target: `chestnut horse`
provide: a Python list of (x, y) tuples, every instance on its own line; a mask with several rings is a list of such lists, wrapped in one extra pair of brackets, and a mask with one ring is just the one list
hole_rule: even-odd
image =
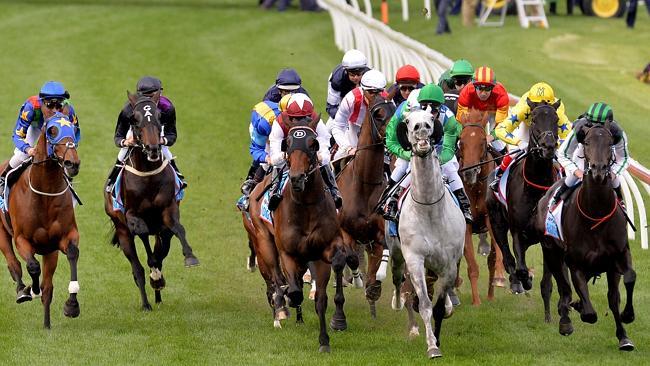
[[(3, 217), (4, 225), (0, 225), (0, 247), (7, 261), (9, 271), (17, 286), (17, 302), (22, 303), (42, 294), (41, 300), (44, 307), (44, 328), (50, 328), (50, 307), (53, 296), (53, 276), (57, 266), (59, 251), (63, 252), (69, 261), (71, 274), (68, 290), (70, 295), (64, 306), (64, 316), (75, 318), (80, 312), (77, 296), (79, 289), (77, 278), (77, 269), (79, 237), (73, 206), (73, 196), (70, 179), (78, 174), (80, 162), (77, 153), (75, 141), (75, 128), (67, 116), (66, 109), (62, 113), (42, 108), (45, 122), (36, 145), (32, 163), (17, 179), (9, 194), (8, 216)], [(19, 255), (26, 261), (27, 270), (32, 280), (32, 285), (26, 287), (22, 281), (22, 268), (16, 257), (11, 243), (12, 237)], [(41, 267), (34, 254), (43, 255), (43, 278), (40, 284)]]
[[(261, 218), (261, 201), (253, 201), (250, 205), (250, 216), (252, 221), (255, 250), (258, 256), (259, 267), (267, 285), (267, 297), (274, 313), (274, 326), (281, 327), (280, 321), (289, 317), (285, 304), (285, 294), (289, 301), (289, 306), (297, 308), (297, 322), (302, 323), (303, 282), (302, 278), (307, 269), (307, 263), (313, 260), (316, 270), (315, 276), (317, 281), (315, 306), (320, 325), (319, 352), (330, 352), (330, 346), (325, 319), (327, 307), (327, 289), (332, 267), (335, 271), (336, 285), (336, 294), (334, 300), (336, 307), (330, 326), (335, 330), (343, 330), (348, 327), (343, 309), (344, 300), (342, 276), (346, 261), (354, 270), (358, 265), (356, 254), (348, 255), (341, 236), (334, 202), (325, 190), (325, 184), (320, 173), (317, 155), (319, 146), (315, 129), (321, 118), (312, 119), (308, 117), (305, 125), (291, 127), (283, 144), (286, 148), (290, 189), (283, 189), (283, 198), (273, 215), (273, 225)], [(250, 195), (257, 198), (263, 192), (265, 184), (258, 184)], [(269, 183), (268, 176), (263, 183)], [(244, 226), (250, 231), (249, 224)]]
[[(537, 208), (536, 225), (541, 235), (545, 266), (550, 269), (556, 281), (560, 298), (558, 302), (558, 312), (560, 316), (559, 331), (561, 335), (569, 335), (574, 331), (569, 315), (570, 305), (579, 311), (581, 320), (588, 323), (596, 323), (597, 315), (591, 302), (588, 289), (588, 282), (605, 272), (607, 276), (608, 291), (607, 296), (610, 310), (616, 325), (616, 335), (619, 341), (619, 350), (634, 351), (634, 345), (627, 335), (622, 323), (631, 323), (635, 318), (632, 300), (636, 277), (632, 264), (631, 253), (626, 232), (626, 217), (611, 186), (612, 149), (613, 139), (607, 122), (604, 127), (599, 125), (588, 128), (584, 125), (575, 134), (576, 138), (584, 147), (585, 165), (583, 183), (564, 203), (562, 214), (563, 241), (543, 235), (548, 203), (557, 188), (562, 183), (558, 182), (542, 199)], [(619, 311), (620, 299), (619, 284), (622, 275), (627, 293), (626, 304), (623, 313)], [(579, 302), (571, 304), (571, 289), (564, 265), (568, 266), (574, 287), (579, 297)], [(549, 301), (550, 293), (542, 291), (545, 303)]]
[(383, 250), (386, 248), (383, 217), (374, 210), (387, 183), (384, 174), (384, 140), (386, 127), (395, 110), (394, 104), (383, 95), (378, 94), (369, 102), (369, 106), (360, 130), (357, 149), (353, 159), (347, 164), (337, 178), (338, 185), (343, 199), (343, 205), (339, 212), (339, 216), (343, 238), (347, 246), (354, 247), (356, 243), (365, 244), (368, 255), (368, 265), (366, 281), (366, 297), (370, 305), (371, 316), (376, 317), (375, 303), (381, 295), (381, 281), (376, 280), (376, 274), (381, 262)]
[[(488, 113), (472, 108), (461, 122), (463, 129), (459, 137), (457, 156), (460, 168), (459, 172), (471, 204), (472, 215), (474, 219), (474, 225), (468, 225), (465, 235), (464, 255), (468, 266), (467, 270), (471, 285), (473, 305), (480, 305), (481, 301), (478, 291), (479, 268), (475, 258), (472, 240), (472, 234), (482, 234), (487, 232), (490, 224), (487, 215), (486, 195), (488, 188), (488, 177), (490, 172), (494, 170), (495, 163), (490, 161), (488, 146), (486, 127), (488, 120)], [(490, 251), (487, 259), (489, 272), (487, 300), (494, 300), (494, 287), (495, 279), (505, 281), (502, 254), (494, 239), (492, 238)]]
[[(138, 96), (128, 93), (128, 98), (134, 112), (134, 123), (130, 126), (137, 145), (130, 148), (120, 184), (123, 193), (124, 211), (114, 210), (110, 193), (104, 192), (106, 214), (112, 219), (115, 231), (111, 242), (119, 246), (131, 264), (134, 279), (140, 291), (143, 310), (152, 310), (146, 294), (144, 270), (138, 258), (134, 239), (137, 235), (143, 243), (147, 254), (147, 263), (150, 268), (150, 285), (154, 288), (156, 304), (162, 301), (160, 292), (165, 286), (165, 280), (162, 271), (162, 263), (169, 251), (171, 239), (174, 235), (179, 238), (182, 246), (186, 267), (197, 266), (199, 262), (186, 239), (185, 229), (180, 222), (179, 204), (175, 196), (175, 174), (168, 161), (162, 158), (160, 143), (161, 127), (157, 105), (160, 95), (159, 91), (152, 97)], [(152, 252), (148, 236), (153, 235), (157, 238)]]

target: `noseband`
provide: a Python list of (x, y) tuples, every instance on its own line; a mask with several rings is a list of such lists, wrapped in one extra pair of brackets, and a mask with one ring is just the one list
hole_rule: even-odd
[[(291, 145), (287, 144), (287, 157), (291, 155), (292, 152), (298, 150), (303, 152), (308, 156), (310, 164), (306, 173), (308, 179), (310, 175), (314, 173), (318, 168), (317, 151), (312, 150), (309, 146), (307, 146), (306, 140), (311, 137), (316, 139), (317, 135), (313, 129), (307, 126), (292, 127), (288, 132), (288, 136), (285, 138), (289, 143), (289, 138), (291, 138)], [(290, 162), (288, 158), (287, 159), (287, 165), (290, 166)]]

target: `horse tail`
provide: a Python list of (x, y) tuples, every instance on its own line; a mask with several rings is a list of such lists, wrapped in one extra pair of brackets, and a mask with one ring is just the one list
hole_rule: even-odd
[(110, 226), (108, 234), (109, 235), (111, 236), (110, 243), (112, 245), (119, 247), (119, 242), (115, 226), (114, 222), (110, 221)]

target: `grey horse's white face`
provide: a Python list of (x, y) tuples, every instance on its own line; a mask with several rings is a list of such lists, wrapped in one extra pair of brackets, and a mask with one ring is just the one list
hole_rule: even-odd
[(406, 115), (405, 122), (407, 126), (407, 136), (412, 148), (413, 154), (420, 156), (424, 156), (430, 153), (432, 148), (431, 141), (431, 137), (434, 131), (434, 124), (433, 115), (429, 112), (425, 110), (416, 110)]

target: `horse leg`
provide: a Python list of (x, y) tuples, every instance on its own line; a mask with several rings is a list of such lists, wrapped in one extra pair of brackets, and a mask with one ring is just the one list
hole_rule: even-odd
[[(325, 319), (328, 298), (327, 297), (327, 288), (331, 272), (331, 265), (321, 260), (315, 262), (317, 286), (316, 293), (315, 309), (319, 319), (320, 330), (319, 337), (319, 352), (323, 352), (330, 353), (330, 344)], [(342, 280), (340, 279), (342, 275), (342, 270), (340, 270), (340, 274), (337, 274), (337, 282)], [(337, 287), (337, 291), (343, 291), (342, 285)]]
[(16, 238), (16, 247), (20, 255), (25, 261), (27, 270), (32, 280), (32, 285), (24, 288), (23, 293), (30, 296), (31, 298), (41, 296), (41, 291), (39, 283), (41, 271), (40, 265), (34, 256), (35, 252), (30, 242), (21, 236)]
[[(334, 298), (334, 302), (336, 307), (335, 312), (330, 322), (330, 326), (333, 330), (340, 331), (347, 329), (347, 323), (345, 314), (343, 308), (345, 301), (342, 282), (343, 274), (343, 270), (345, 266), (346, 258), (343, 248), (339, 247), (335, 251), (332, 261), (332, 267), (335, 273), (336, 291)], [(317, 293), (318, 291), (318, 284), (317, 286)]]
[(531, 290), (532, 286), (532, 279), (529, 272), (526, 262), (526, 251), (528, 247), (525, 245), (520, 233), (513, 233), (513, 248), (515, 253), (516, 263), (516, 269), (515, 273), (517, 278), (521, 283), (525, 291)]
[(437, 345), (437, 341), (434, 335), (431, 322), (432, 312), (432, 303), (428, 296), (427, 285), (425, 276), (424, 259), (405, 253), (405, 257), (407, 266), (414, 288), (419, 300), (418, 309), (426, 330), (426, 339), (428, 347), (427, 352), (427, 356), (430, 358), (440, 357), (441, 355)]
[(51, 325), (50, 320), (50, 307), (53, 296), (53, 275), (56, 270), (58, 261), (58, 250), (43, 256), (43, 283), (42, 281), (43, 291), (41, 300), (44, 308), (44, 328), (50, 329)]
[(588, 280), (585, 275), (581, 270), (575, 269), (571, 269), (571, 275), (572, 281), (576, 292), (580, 299), (580, 316), (582, 321), (587, 323), (594, 324), (597, 320), (597, 315), (593, 307), (589, 297), (588, 284)]
[(632, 265), (631, 255), (629, 251), (627, 251), (626, 256), (626, 260), (628, 264), (628, 269), (625, 273), (623, 277), (623, 281), (626, 289), (626, 303), (623, 311), (621, 314), (621, 321), (626, 324), (633, 322), (635, 318), (633, 303), (633, 295), (636, 279), (636, 273)]
[[(401, 293), (401, 288), (403, 283), (405, 279), (404, 275), (405, 263), (401, 251), (396, 244), (391, 247), (392, 256), (391, 257), (391, 267), (393, 284), (395, 287), (392, 298), (391, 303), (392, 309), (397, 311), (402, 309), (404, 306), (404, 298)], [(390, 240), (394, 240), (397, 241), (397, 237)]]
[(407, 275), (404, 282), (401, 290), (404, 294), (405, 298), (405, 306), (407, 310), (408, 318), (408, 323), (409, 339), (413, 339), (419, 336), (419, 327), (416, 320), (415, 316), (414, 305), (415, 296), (413, 296), (415, 290), (409, 275)]
[(199, 266), (199, 261), (193, 253), (192, 249), (186, 239), (186, 234), (185, 229), (179, 220), (179, 212), (177, 204), (172, 204), (163, 211), (163, 222), (181, 242), (182, 250), (185, 259), (184, 260), (185, 267)]
[[(573, 333), (574, 329), (569, 315), (570, 311), (571, 293), (571, 287), (569, 283), (568, 272), (566, 265), (564, 263), (564, 254), (563, 250), (556, 247), (552, 244), (547, 245), (542, 243), (545, 277), (548, 270), (555, 279), (560, 297), (558, 301), (559, 329), (560, 334), (568, 336)], [(550, 299), (552, 287), (552, 283), (544, 285), (542, 281), (541, 287), (545, 310), (545, 322), (551, 322), (550, 307)]]
[[(543, 266), (543, 274), (542, 279), (540, 282), (540, 288), (541, 296), (543, 300), (544, 308), (544, 321), (549, 324), (552, 320), (550, 310), (550, 300), (552, 293), (553, 288), (551, 279), (552, 273), (549, 266), (547, 259), (544, 259)], [(559, 293), (559, 287), (558, 290)], [(559, 300), (562, 301), (562, 299)]]
[[(289, 306), (296, 308), (300, 307), (304, 299), (302, 288), (303, 286), (302, 276), (305, 271), (305, 266), (301, 266), (294, 257), (288, 255), (284, 252), (280, 252), (281, 262), (285, 272), (288, 285), (288, 288), (286, 294), (289, 299)], [(297, 319), (297, 322), (301, 322), (302, 319)]]
[[(491, 246), (489, 253), (487, 257), (488, 275), (488, 288), (487, 301), (494, 301), (494, 289), (496, 282), (495, 278), (497, 257), (495, 250), (495, 246)], [(494, 244), (494, 242), (491, 243)]]
[(502, 253), (502, 262), (505, 270), (509, 275), (510, 286), (512, 293), (519, 294), (525, 292), (520, 282), (515, 275), (515, 270), (516, 262), (508, 244), (508, 224), (503, 212), (503, 210), (498, 202), (491, 204), (492, 199), (488, 199), (488, 208), (491, 213), (487, 224), (492, 237), (496, 242)]
[(77, 264), (79, 255), (78, 242), (78, 233), (75, 239), (68, 242), (64, 252), (68, 260), (70, 267), (70, 280), (68, 288), (69, 293), (69, 297), (64, 305), (63, 312), (66, 317), (75, 318), (79, 316), (80, 312), (79, 304), (77, 300), (77, 294), (79, 291), (79, 285), (77, 275)]
[(505, 274), (506, 272), (504, 266), (503, 258), (503, 254), (500, 248), (492, 236), (491, 238), (491, 248), (494, 253), (495, 257), (494, 282), (494, 287), (505, 287)]
[(614, 317), (616, 328), (616, 335), (619, 341), (619, 350), (624, 351), (632, 351), (635, 347), (631, 340), (627, 336), (626, 331), (623, 326), (619, 312), (620, 300), (619, 284), (621, 275), (613, 271), (607, 271), (608, 292), (607, 294), (609, 307)]
[(283, 288), (285, 280), (280, 267), (277, 249), (273, 240), (269, 233), (258, 229), (256, 241), (257, 246), (256, 249), (259, 260), (260, 271), (267, 281), (273, 284), (273, 293), (271, 296), (271, 302), (274, 309), (274, 328), (281, 328), (281, 321), (287, 319), (289, 316), (288, 310), (285, 305), (284, 292)]
[[(354, 240), (345, 230), (341, 229), (340, 231), (342, 236), (346, 254), (346, 264), (350, 269), (352, 273), (352, 283), (355, 288), (363, 288), (363, 281), (359, 269), (361, 265), (360, 263), (361, 261), (360, 256), (357, 250), (358, 246)], [(360, 255), (363, 256), (363, 253)]]
[(143, 310), (148, 311), (153, 310), (147, 298), (145, 287), (144, 270), (138, 258), (134, 240), (134, 238), (130, 236), (126, 228), (116, 229), (120, 246), (125, 256), (129, 261), (131, 265), (134, 280), (140, 292)]
[(162, 302), (161, 291), (166, 286), (166, 282), (162, 272), (164, 259), (166, 258), (170, 250), (170, 244), (173, 234), (168, 230), (162, 230), (160, 234), (156, 235), (156, 242), (154, 247), (153, 256), (155, 257), (156, 267), (151, 268), (150, 279), (150, 286), (154, 289), (155, 301), (157, 304)]
[(471, 225), (466, 225), (465, 237), (464, 246), (464, 253), (465, 259), (467, 263), (467, 271), (471, 286), (472, 296), (472, 305), (477, 306), (481, 304), (480, 298), (478, 290), (478, 285), (479, 269), (476, 260), (473, 248), (472, 237), (472, 229)]
[(376, 280), (376, 274), (381, 262), (383, 248), (383, 244), (378, 246), (376, 241), (373, 245), (369, 245), (366, 249), (368, 256), (368, 267), (366, 289), (366, 298), (369, 304), (371, 317), (374, 319), (376, 318), (376, 303), (381, 295), (381, 281)]
[(256, 262), (256, 256), (252, 241), (250, 237), (249, 237), (248, 241), (249, 251), (250, 249), (250, 254), (247, 259), (247, 270), (250, 272), (254, 272), (256, 267), (257, 267)]
[(6, 232), (2, 224), (0, 224), (0, 248), (6, 260), (9, 272), (16, 285), (16, 293), (17, 295), (16, 302), (19, 303), (32, 300), (31, 296), (23, 292), (25, 286), (22, 280), (22, 267), (15, 254), (11, 240), (11, 236)]

